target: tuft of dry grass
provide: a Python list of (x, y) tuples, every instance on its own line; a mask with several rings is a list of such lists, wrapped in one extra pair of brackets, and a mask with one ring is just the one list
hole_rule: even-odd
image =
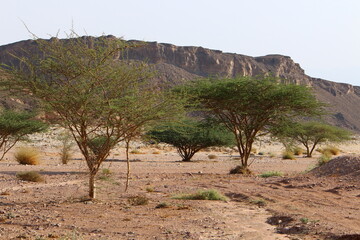
[(211, 159), (217, 159), (218, 157), (218, 156), (214, 154), (212, 154), (208, 155), (208, 158)]
[(30, 171), (26, 172), (20, 172), (16, 174), (16, 177), (21, 180), (23, 181), (38, 182), (43, 182), (44, 180), (43, 176), (37, 172), (35, 171)]
[(253, 174), (251, 170), (249, 168), (241, 166), (237, 166), (233, 168), (232, 168), (229, 173), (232, 174), (236, 174), (251, 175)]
[(36, 149), (27, 147), (23, 147), (18, 150), (17, 151), (14, 155), (15, 158), (18, 163), (24, 165), (36, 165), (40, 164), (40, 160), (39, 153)]
[(133, 197), (129, 197), (128, 200), (129, 203), (134, 206), (147, 205), (149, 203), (149, 199), (147, 197), (143, 196), (131, 196)]
[(332, 154), (329, 152), (325, 151), (318, 159), (317, 166), (321, 166), (325, 164), (331, 160), (331, 158)]
[(282, 155), (282, 159), (289, 159), (294, 160), (295, 158), (294, 153), (290, 151), (284, 151)]
[(152, 154), (160, 154), (160, 152), (158, 151), (153, 151)]
[(145, 153), (140, 151), (140, 150), (135, 149), (129, 152), (132, 154), (145, 154)]
[(293, 151), (294, 155), (302, 155), (303, 154), (305, 150), (300, 147), (296, 146), (298, 147), (294, 147)]

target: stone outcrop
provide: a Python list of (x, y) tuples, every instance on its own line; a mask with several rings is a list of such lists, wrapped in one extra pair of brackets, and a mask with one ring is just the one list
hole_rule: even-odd
[[(153, 42), (142, 43), (134, 40), (128, 42), (135, 43), (139, 43), (143, 46), (129, 49), (126, 53), (126, 58), (136, 60), (144, 60), (153, 65), (157, 73), (157, 81), (164, 82), (174, 85), (181, 84), (189, 80), (206, 77), (227, 77), (231, 78), (236, 76), (272, 74), (283, 79), (288, 82), (306, 85), (313, 89), (318, 99), (328, 104), (328, 108), (331, 112), (330, 116), (325, 119), (335, 125), (348, 128), (356, 132), (360, 132), (360, 87), (342, 83), (337, 83), (307, 76), (302, 68), (289, 57), (280, 55), (270, 55), (258, 57), (253, 57), (232, 53), (226, 53), (216, 50), (212, 50), (200, 47), (186, 47), (169, 44)], [(36, 42), (29, 40), (2, 46), (0, 46), (0, 63), (17, 63), (8, 53), (20, 53), (23, 48), (30, 54), (36, 53)], [(3, 99), (1, 105), (7, 104), (11, 106), (8, 101)]]

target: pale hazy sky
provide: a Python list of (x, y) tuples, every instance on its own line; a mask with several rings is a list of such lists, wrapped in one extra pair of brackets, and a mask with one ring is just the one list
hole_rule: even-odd
[(308, 75), (338, 82), (344, 82), (360, 86), (360, 0), (354, 0), (172, 0), (30, 0), (0, 0), (1, 5), (0, 26), (0, 45), (7, 44), (31, 38), (22, 22), (23, 20), (33, 33), (45, 38), (55, 34), (60, 30), (60, 37), (73, 25), (78, 34), (99, 36), (103, 34), (111, 34), (128, 40), (133, 39), (162, 42), (183, 46), (196, 46), (253, 56), (261, 56), (269, 54), (280, 54), (289, 56), (303, 68)]

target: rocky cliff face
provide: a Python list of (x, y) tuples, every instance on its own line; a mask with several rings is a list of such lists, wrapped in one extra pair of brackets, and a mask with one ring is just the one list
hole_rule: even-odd
[[(292, 83), (303, 84), (312, 87), (318, 99), (327, 103), (332, 114), (327, 119), (330, 123), (350, 129), (360, 133), (360, 87), (313, 78), (305, 75), (304, 70), (288, 56), (276, 55), (270, 55), (259, 57), (253, 57), (231, 53), (224, 53), (220, 51), (207, 49), (200, 47), (182, 47), (168, 44), (153, 42), (149, 42), (140, 47), (129, 49), (126, 54), (126, 58), (137, 60), (145, 60), (154, 65), (158, 74), (157, 79), (159, 81), (174, 84), (179, 84), (197, 78), (214, 76), (225, 77), (230, 77), (251, 75), (252, 76), (270, 73)], [(9, 52), (19, 53), (21, 49), (25, 49), (31, 54), (36, 52), (36, 45), (33, 41), (29, 40), (4, 46), (0, 46), (0, 63), (7, 63), (15, 61), (9, 56)], [(1, 100), (3, 105), (5, 100)], [(9, 100), (5, 103), (9, 105)]]
[(282, 78), (291, 80), (299, 84), (310, 84), (310, 78), (304, 74), (304, 70), (296, 63), (294, 63), (290, 57), (279, 55), (270, 55), (262, 57), (252, 57), (238, 54), (228, 53), (224, 53), (220, 51), (207, 49), (200, 47), (178, 47), (174, 45), (152, 42), (148, 42), (145, 46), (129, 50), (128, 57), (132, 59), (143, 60), (147, 60), (153, 64), (168, 64), (184, 70), (189, 73), (204, 77), (215, 76), (230, 77), (251, 75), (252, 76), (269, 73)]

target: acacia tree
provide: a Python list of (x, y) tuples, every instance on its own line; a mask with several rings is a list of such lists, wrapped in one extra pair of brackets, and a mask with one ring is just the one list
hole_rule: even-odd
[(276, 138), (281, 139), (284, 141), (289, 142), (295, 141), (303, 145), (306, 149), (307, 153), (307, 157), (312, 157), (312, 153), (317, 145), (326, 142), (339, 142), (349, 140), (351, 135), (350, 132), (340, 128), (319, 122), (310, 121), (312, 122), (303, 122), (289, 123), (282, 126), (277, 127), (272, 130), (273, 134)]
[(315, 98), (309, 89), (304, 86), (289, 84), (281, 84), (278, 79), (271, 76), (265, 77), (240, 77), (233, 79), (204, 80), (194, 82), (178, 90), (189, 98), (190, 102), (194, 102), (200, 106), (206, 113), (214, 116), (226, 126), (234, 135), (236, 140), (236, 144), (241, 160), (239, 171), (246, 172), (249, 166), (248, 160), (250, 155), (252, 146), (256, 138), (260, 133), (265, 134), (271, 126), (287, 119), (302, 115), (313, 115), (319, 113), (321, 105)]
[(209, 147), (216, 146), (229, 146), (234, 144), (234, 139), (231, 133), (224, 127), (214, 123), (205, 120), (201, 121), (187, 119), (181, 121), (169, 123), (164, 125), (158, 126), (148, 132), (148, 136), (157, 141), (169, 144), (174, 146), (177, 150), (178, 154), (182, 157), (182, 161), (189, 162), (194, 155), (196, 153), (202, 149)]
[(164, 93), (160, 92), (160, 88), (149, 81), (153, 75), (148, 65), (143, 62), (126, 60), (123, 56), (124, 51), (130, 47), (137, 47), (117, 38), (106, 36), (97, 38), (89, 37), (79, 37), (73, 31), (67, 39), (61, 40), (54, 38), (49, 40), (35, 39), (39, 54), (24, 53), (24, 56), (14, 56), (20, 64), (5, 67), (7, 71), (12, 77), (4, 80), (2, 85), (16, 93), (27, 93), (40, 100), (44, 108), (48, 111), (56, 113), (59, 122), (69, 130), (86, 161), (89, 171), (89, 196), (95, 199), (95, 177), (101, 164), (106, 158), (113, 147), (131, 133), (137, 131), (147, 123), (171, 115), (171, 111), (177, 110), (173, 100), (168, 98)]
[(35, 114), (30, 112), (18, 112), (10, 110), (4, 110), (0, 115), (0, 151), (2, 152), (0, 156), (1, 161), (5, 155), (18, 141), (23, 140), (29, 135), (38, 132), (44, 131), (47, 127), (47, 125), (39, 120), (35, 119)]

